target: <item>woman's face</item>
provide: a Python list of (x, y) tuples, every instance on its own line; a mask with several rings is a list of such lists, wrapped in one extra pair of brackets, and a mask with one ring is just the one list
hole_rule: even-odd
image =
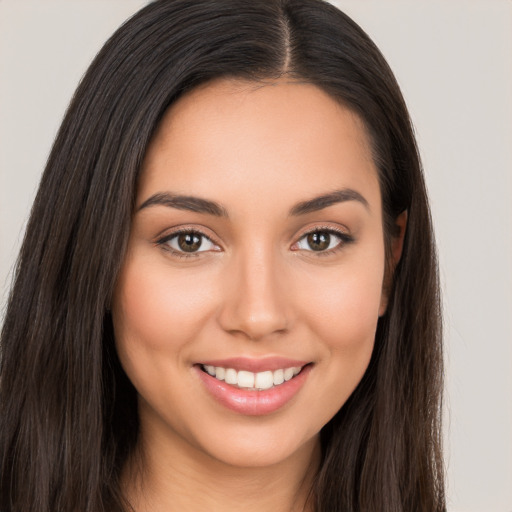
[(383, 283), (385, 264), (380, 189), (367, 138), (360, 119), (316, 87), (308, 84), (280, 81), (266, 85), (231, 81), (218, 81), (195, 90), (182, 98), (167, 112), (147, 152), (142, 171), (127, 254), (117, 285), (113, 306), (117, 348), (122, 365), (139, 394), (139, 411), (143, 441), (170, 447), (238, 466), (262, 466), (276, 463), (318, 446), (318, 433), (346, 401), (363, 376), (371, 356), (378, 317), (386, 310)]

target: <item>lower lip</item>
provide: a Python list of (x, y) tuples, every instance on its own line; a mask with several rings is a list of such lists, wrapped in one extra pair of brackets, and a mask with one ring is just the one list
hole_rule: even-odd
[(219, 380), (205, 372), (198, 366), (193, 367), (198, 373), (201, 380), (210, 394), (225, 407), (240, 414), (254, 416), (270, 414), (284, 407), (299, 391), (305, 382), (313, 365), (307, 364), (299, 374), (288, 381), (267, 390), (258, 391), (252, 390), (245, 390), (231, 385)]

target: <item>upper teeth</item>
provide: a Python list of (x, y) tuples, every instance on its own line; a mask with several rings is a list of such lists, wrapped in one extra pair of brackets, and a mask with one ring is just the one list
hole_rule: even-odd
[(266, 371), (255, 373), (243, 370), (238, 371), (232, 368), (216, 367), (209, 365), (202, 365), (206, 372), (212, 376), (229, 384), (235, 385), (241, 388), (247, 388), (257, 390), (265, 390), (273, 387), (291, 379), (301, 371), (302, 367), (291, 367), (283, 369), (279, 369), (274, 371)]

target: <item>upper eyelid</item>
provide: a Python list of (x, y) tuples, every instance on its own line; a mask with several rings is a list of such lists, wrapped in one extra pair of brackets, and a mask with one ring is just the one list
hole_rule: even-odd
[(206, 238), (212, 242), (218, 245), (218, 242), (216, 241), (214, 236), (207, 234), (204, 230), (200, 228), (190, 227), (185, 226), (183, 227), (178, 227), (169, 232), (168, 229), (164, 230), (159, 234), (155, 237), (155, 241), (160, 242), (163, 240), (168, 240), (180, 234), (185, 233), (192, 233), (200, 235)]
[[(167, 229), (163, 230), (162, 232), (155, 237), (157, 239), (171, 237), (177, 234), (184, 233), (196, 233), (206, 237), (212, 241), (214, 241), (212, 236), (208, 234), (203, 230), (206, 228), (200, 227), (178, 226), (167, 234), (162, 234), (169, 230)], [(345, 235), (349, 235), (348, 230), (343, 229), (331, 226), (323, 225), (315, 225), (307, 228), (301, 233), (300, 237), (302, 237), (316, 231), (326, 231), (343, 234)]]
[(200, 231), (192, 230), (180, 230), (168, 234), (161, 237), (156, 242), (163, 243), (167, 242), (184, 233), (197, 235), (206, 239), (216, 245), (220, 245), (211, 237)]
[[(197, 234), (205, 238), (217, 246), (221, 246), (218, 240), (210, 235), (205, 233), (203, 228), (183, 226), (177, 228), (166, 234), (158, 235), (156, 238), (155, 243), (162, 244), (167, 242), (176, 236), (183, 233), (192, 233)], [(325, 231), (343, 238), (344, 237), (351, 237), (350, 233), (343, 229), (332, 226), (322, 225), (315, 225), (302, 231), (300, 235), (296, 237), (292, 244), (295, 244), (310, 234), (316, 232)], [(207, 251), (199, 251), (203, 253)]]
[(342, 229), (331, 226), (325, 226), (321, 225), (323, 226), (315, 226), (311, 228), (304, 231), (304, 235), (312, 232), (321, 231), (326, 231), (344, 233)]
[(322, 232), (322, 231), (331, 233), (336, 234), (340, 236), (351, 236), (348, 230), (343, 230), (345, 229), (338, 228), (331, 226), (326, 226), (320, 225), (322, 226), (315, 226), (302, 232), (302, 234), (296, 239), (299, 240), (303, 238), (303, 237), (315, 232)]
[(329, 227), (319, 228), (315, 228), (308, 231), (303, 232), (303, 234), (299, 237), (297, 239), (294, 243), (295, 244), (302, 240), (309, 235), (313, 233), (320, 232), (326, 232), (337, 237), (344, 242), (352, 241), (354, 236), (340, 229)]

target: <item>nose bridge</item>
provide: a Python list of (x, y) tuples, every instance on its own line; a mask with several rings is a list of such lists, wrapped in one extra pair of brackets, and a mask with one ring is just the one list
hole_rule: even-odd
[(221, 316), (221, 323), (224, 329), (231, 332), (240, 332), (245, 334), (248, 338), (256, 340), (277, 332), (282, 332), (288, 328), (289, 321), (288, 306), (285, 293), (283, 289), (283, 275), (277, 252), (269, 243), (244, 248), (234, 254), (230, 266), (227, 272), (230, 285), (224, 300)]

